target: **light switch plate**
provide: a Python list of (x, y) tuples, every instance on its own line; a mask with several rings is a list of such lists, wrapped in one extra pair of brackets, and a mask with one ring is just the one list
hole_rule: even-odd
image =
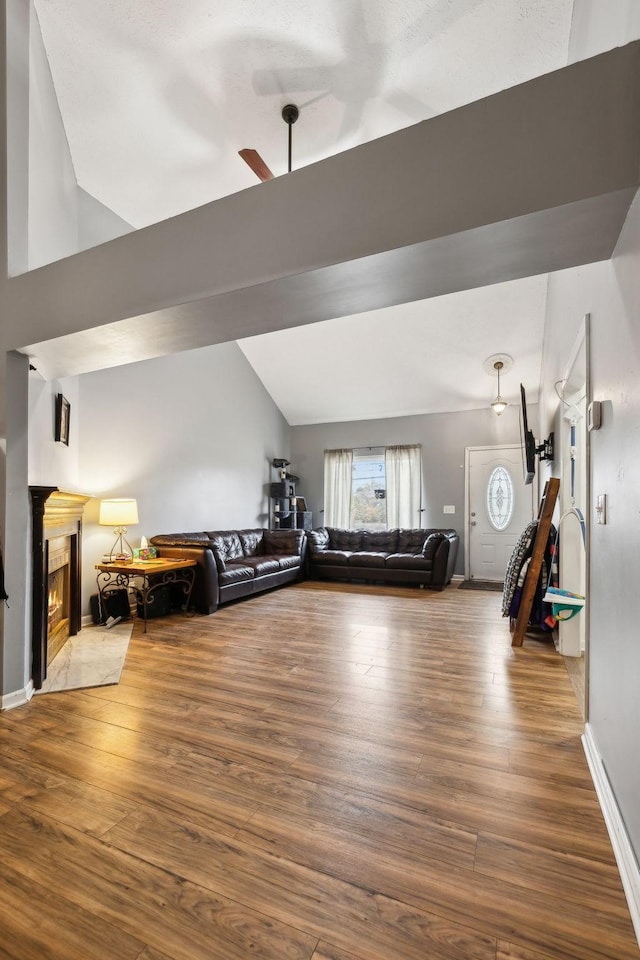
[(443, 508), (443, 513), (446, 514), (455, 514), (455, 505), (444, 505)]
[(596, 524), (606, 524), (606, 494), (601, 494), (596, 497), (595, 511), (596, 513)]

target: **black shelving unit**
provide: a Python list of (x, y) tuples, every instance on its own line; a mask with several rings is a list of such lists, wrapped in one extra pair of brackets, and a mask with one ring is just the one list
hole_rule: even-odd
[(271, 483), (270, 493), (271, 501), (271, 529), (299, 529), (310, 530), (312, 526), (312, 513), (306, 509), (306, 500), (296, 493), (296, 483), (298, 478), (288, 473), (287, 469), (289, 462), (281, 460), (273, 460), (272, 464), (278, 478)]

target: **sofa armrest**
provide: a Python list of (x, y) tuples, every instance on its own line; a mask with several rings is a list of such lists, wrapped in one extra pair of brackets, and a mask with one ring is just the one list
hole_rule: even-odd
[(432, 579), (431, 586), (441, 589), (449, 583), (454, 572), (459, 542), (459, 538), (455, 531), (448, 531), (440, 533), (436, 533), (429, 536), (424, 549), (425, 555), (432, 552)]
[(217, 566), (211, 550), (207, 547), (166, 545), (168, 546), (157, 546), (158, 556), (168, 558), (191, 559), (196, 560), (196, 575), (192, 595), (192, 603), (198, 613), (207, 614), (215, 612), (217, 608), (219, 595)]

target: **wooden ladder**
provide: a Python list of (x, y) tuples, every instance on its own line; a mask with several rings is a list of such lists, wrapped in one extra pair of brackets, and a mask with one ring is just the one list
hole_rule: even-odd
[(534, 598), (542, 567), (545, 549), (548, 541), (552, 518), (558, 495), (560, 482), (558, 478), (551, 478), (546, 482), (538, 513), (538, 525), (532, 553), (526, 575), (519, 609), (512, 638), (512, 647), (522, 646), (529, 621)]

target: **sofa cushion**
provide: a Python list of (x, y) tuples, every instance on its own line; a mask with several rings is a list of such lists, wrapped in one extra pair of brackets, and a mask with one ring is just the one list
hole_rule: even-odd
[(280, 568), (278, 558), (266, 555), (261, 556), (245, 557), (242, 562), (242, 564), (252, 568), (255, 572), (255, 577), (277, 572)]
[(397, 552), (407, 554), (421, 554), (428, 535), (428, 531), (417, 529), (400, 529), (398, 532)]
[(419, 570), (430, 571), (432, 568), (432, 558), (427, 558), (422, 554), (396, 553), (386, 557), (385, 566), (391, 569)]
[(323, 527), (308, 531), (307, 536), (309, 551), (311, 554), (315, 554), (320, 550), (327, 549), (329, 545), (329, 533), (327, 529)]
[(222, 586), (230, 584), (254, 579), (255, 573), (253, 568), (240, 562), (230, 562), (224, 571), (219, 573), (219, 584)]
[(347, 565), (351, 552), (331, 549), (326, 549), (314, 554), (313, 559), (315, 564), (320, 565)]
[(364, 551), (370, 551), (390, 554), (396, 552), (398, 548), (398, 529), (391, 529), (382, 531), (364, 531), (362, 535), (362, 540), (361, 549)]
[(301, 566), (301, 557), (298, 555), (281, 555), (277, 557), (280, 570), (298, 568)]
[(344, 550), (349, 551), (360, 550), (362, 546), (362, 541), (363, 531), (337, 528), (328, 528), (329, 534), (329, 545), (332, 550)]
[(263, 554), (263, 537), (264, 531), (261, 529), (253, 529), (239, 530), (238, 535), (242, 546), (244, 557), (250, 557)]
[(241, 559), (244, 556), (240, 539), (238, 535), (235, 531), (213, 531), (209, 533), (211, 540), (211, 547), (215, 557), (219, 572), (223, 572), (226, 568), (226, 564), (230, 561)]
[(265, 554), (274, 555), (294, 555), (299, 557), (302, 552), (302, 547), (305, 534), (304, 531), (297, 529), (286, 529), (282, 530), (265, 530), (263, 541)]
[(355, 567), (385, 568), (385, 560), (388, 554), (380, 552), (366, 551), (358, 551), (350, 554), (348, 558), (348, 566)]

